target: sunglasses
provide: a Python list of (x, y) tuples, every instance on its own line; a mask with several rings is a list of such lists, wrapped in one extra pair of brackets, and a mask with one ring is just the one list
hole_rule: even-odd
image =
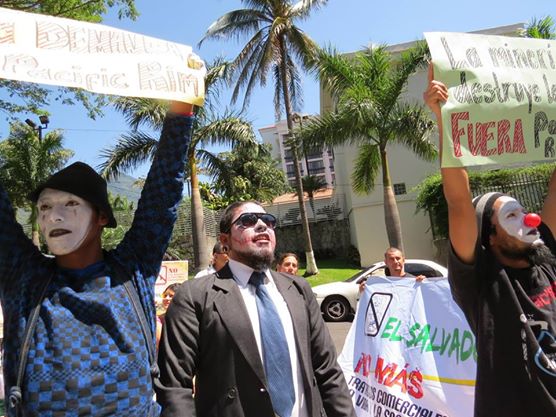
[(257, 224), (259, 219), (261, 219), (269, 229), (274, 229), (276, 225), (276, 218), (272, 214), (266, 213), (243, 213), (235, 220), (230, 225), (238, 224), (245, 228), (253, 227)]

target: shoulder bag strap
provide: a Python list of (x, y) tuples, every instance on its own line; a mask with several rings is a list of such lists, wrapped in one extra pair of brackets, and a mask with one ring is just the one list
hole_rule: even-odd
[(153, 340), (154, 336), (138, 294), (137, 290), (134, 285), (132, 279), (128, 279), (120, 266), (115, 260), (109, 264), (116, 275), (116, 279), (122, 283), (138, 319), (146, 344), (149, 357), (150, 369), (151, 376), (153, 380), (159, 377), (160, 374), (156, 359), (156, 348)]
[(123, 284), (139, 321), (144, 338), (145, 339), (149, 356), (150, 370), (152, 378), (155, 379), (159, 377), (159, 369), (156, 360), (156, 349), (153, 340), (152, 330), (148, 323), (148, 321), (145, 312), (139, 299), (137, 291), (131, 279), (127, 279)]
[(41, 293), (31, 311), (25, 328), (23, 342), (19, 357), (17, 369), (16, 384), (10, 387), (8, 397), (8, 410), (10, 416), (18, 416), (21, 414), (22, 394), (21, 386), (22, 386), (32, 337), (33, 337), (38, 320), (41, 306), (46, 294), (51, 279), (50, 275), (42, 289)]

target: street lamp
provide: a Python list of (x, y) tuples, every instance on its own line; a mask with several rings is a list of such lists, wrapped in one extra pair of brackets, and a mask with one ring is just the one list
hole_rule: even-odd
[(48, 116), (46, 115), (42, 115), (38, 117), (41, 125), (39, 126), (38, 127), (36, 123), (29, 119), (26, 119), (25, 122), (30, 127), (38, 132), (38, 138), (40, 143), (42, 140), (42, 130), (47, 128), (50, 121)]

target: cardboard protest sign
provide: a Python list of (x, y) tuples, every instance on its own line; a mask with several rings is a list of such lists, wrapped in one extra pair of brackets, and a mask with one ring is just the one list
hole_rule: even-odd
[(457, 33), (424, 33), (434, 62), (434, 78), (445, 83), (449, 90), (449, 99), (442, 109), (443, 135), (443, 157), (441, 163), (442, 167), (451, 167), (496, 164), (506, 165), (510, 163), (532, 161), (546, 161), (556, 158), (556, 41)]
[(163, 291), (170, 285), (176, 283), (181, 283), (188, 279), (188, 261), (184, 260), (182, 261), (163, 261), (157, 279), (155, 283), (155, 296), (160, 297)]
[(474, 336), (469, 328), (462, 312), (452, 299), (447, 278), (430, 278), (420, 283), (410, 279), (377, 277), (367, 281), (366, 289), (359, 302), (357, 314), (348, 335), (342, 352), (338, 360), (343, 370), (358, 417), (418, 416), (437, 417), (468, 417), (473, 415), (476, 362), (477, 356)]
[(192, 47), (129, 32), (102, 25), (0, 8), (0, 78), (45, 84), (80, 88), (97, 93), (173, 100), (202, 105), (204, 101), (204, 78), (206, 71), (204, 64), (192, 51)]

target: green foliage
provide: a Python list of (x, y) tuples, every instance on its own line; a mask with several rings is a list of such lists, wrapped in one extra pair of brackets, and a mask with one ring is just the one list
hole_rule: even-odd
[(129, 201), (126, 197), (109, 193), (109, 201), (118, 224), (116, 228), (104, 228), (102, 234), (103, 247), (107, 250), (114, 249), (121, 241), (130, 227), (133, 219), (134, 210), (134, 206), (133, 202)]
[(93, 1), (87, 0), (43, 0), (39, 1), (33, 0), (0, 0), (0, 7), (28, 12), (48, 15), (98, 23), (102, 21), (102, 16), (106, 14), (111, 8), (118, 7), (118, 14), (119, 18), (128, 18), (134, 20), (139, 14), (136, 8), (134, 0), (97, 0)]
[[(354, 268), (351, 262), (339, 259), (319, 259), (319, 274), (315, 276), (311, 276), (306, 279), (312, 288), (317, 285), (325, 284), (331, 282), (344, 281), (362, 270)], [(301, 268), (298, 272), (299, 275), (303, 275), (306, 271)]]
[(410, 76), (425, 65), (429, 53), (425, 42), (417, 42), (416, 46), (408, 50), (400, 56), (394, 56), (384, 47), (370, 47), (352, 56), (342, 55), (332, 49), (319, 51), (312, 63), (313, 71), (320, 79), (324, 87), (336, 101), (336, 109), (312, 119), (295, 133), (302, 140), (303, 148), (309, 149), (326, 146), (352, 145), (357, 147), (357, 155), (351, 177), (353, 190), (359, 193), (369, 193), (374, 189), (377, 177), (381, 173), (385, 198), (384, 205), (385, 223), (389, 245), (403, 248), (402, 232), (396, 200), (391, 190), (388, 156), (389, 147), (394, 144), (407, 148), (419, 158), (429, 161), (435, 160), (437, 155), (436, 147), (429, 139), (434, 125), (421, 103), (409, 103), (403, 96)]
[[(210, 25), (199, 45), (208, 40), (238, 40), (244, 37), (248, 39), (241, 51), (230, 65), (230, 80), (235, 83), (232, 95), (233, 103), (237, 100), (242, 90), (246, 90), (243, 103), (245, 108), (254, 89), (257, 85), (265, 86), (270, 77), (274, 83), (274, 104), (277, 121), (279, 121), (283, 105), (298, 107), (302, 104), (301, 83), (298, 65), (305, 66), (318, 46), (297, 24), (309, 18), (311, 14), (326, 4), (328, 0), (317, 0), (294, 2), (279, 0), (281, 1), (246, 1), (244, 8), (226, 13)], [(284, 88), (288, 90), (288, 98), (284, 97)]]
[(276, 167), (276, 162), (272, 158), (269, 145), (258, 144), (254, 146), (239, 146), (232, 152), (226, 152), (219, 155), (221, 166), (217, 174), (213, 176), (214, 182), (213, 189), (215, 194), (221, 197), (226, 204), (233, 201), (256, 200), (262, 202), (271, 202), (276, 197), (290, 191), (284, 172)]
[(534, 17), (519, 34), (523, 37), (541, 39), (556, 39), (556, 24), (551, 16), (547, 15), (547, 16), (538, 19)]
[[(4, 113), (7, 119), (14, 120), (22, 113), (44, 114), (44, 108), (48, 106), (50, 102), (57, 101), (70, 106), (80, 102), (86, 110), (90, 118), (94, 119), (102, 114), (102, 109), (106, 104), (107, 96), (97, 95), (78, 89), (62, 87), (54, 89), (41, 87), (37, 84), (3, 79), (0, 82), (0, 89), (4, 90), (6, 99), (0, 100), (0, 112)], [(0, 7), (22, 11), (62, 17), (91, 22), (101, 22), (103, 17), (110, 9), (117, 8), (119, 17), (134, 19), (139, 15), (134, 0), (62, 0), (0, 0)]]
[(10, 133), (8, 138), (0, 143), (0, 179), (8, 194), (13, 205), (18, 208), (30, 208), (31, 204), (27, 197), (28, 193), (35, 189), (39, 184), (43, 182), (52, 174), (62, 168), (73, 155), (73, 151), (63, 148), (63, 137), (59, 130), (46, 133), (40, 143), (36, 132), (28, 126), (22, 123), (13, 123), (10, 127)]
[[(537, 212), (541, 210), (544, 197), (546, 195), (549, 178), (556, 165), (553, 163), (521, 168), (503, 169), (481, 172), (469, 172), (469, 181), (472, 193), (475, 196), (491, 191), (506, 193), (516, 198), (529, 211)], [(424, 210), (430, 215), (434, 238), (448, 238), (448, 212), (447, 205), (443, 192), (441, 174), (435, 174), (426, 178), (416, 187), (417, 195), (416, 203), (417, 211)]]

